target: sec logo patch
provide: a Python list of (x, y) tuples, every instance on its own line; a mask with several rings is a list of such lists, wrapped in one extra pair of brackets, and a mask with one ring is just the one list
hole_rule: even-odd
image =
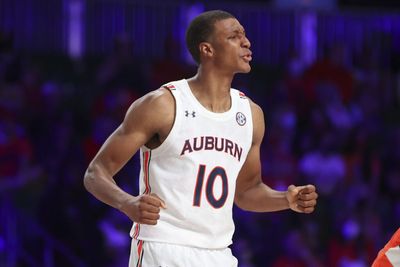
[(242, 126), (246, 124), (246, 117), (243, 113), (239, 112), (237, 112), (236, 115), (236, 120), (239, 125)]

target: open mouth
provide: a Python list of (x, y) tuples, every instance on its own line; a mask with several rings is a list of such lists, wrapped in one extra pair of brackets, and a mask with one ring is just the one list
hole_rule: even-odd
[(253, 59), (252, 58), (251, 54), (248, 54), (241, 57), (247, 62), (249, 62)]

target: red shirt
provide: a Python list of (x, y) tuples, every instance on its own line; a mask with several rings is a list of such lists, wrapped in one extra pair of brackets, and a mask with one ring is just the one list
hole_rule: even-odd
[[(377, 257), (374, 262), (373, 261), (372, 267), (395, 267), (399, 266), (398, 264), (400, 261), (400, 247), (399, 249), (400, 241), (400, 227), (394, 234), (390, 240), (380, 252), (378, 253)], [(393, 252), (394, 253), (389, 253), (393, 256), (387, 256), (387, 254), (388, 250), (392, 250)], [(393, 257), (394, 254), (396, 259), (397, 265), (393, 265), (395, 264)], [(392, 249), (397, 249), (397, 251), (393, 251), (394, 250)]]

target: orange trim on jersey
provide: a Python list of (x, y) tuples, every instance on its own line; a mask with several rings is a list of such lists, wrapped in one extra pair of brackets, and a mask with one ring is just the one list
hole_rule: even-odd
[[(149, 181), (149, 166), (151, 158), (151, 151), (147, 151), (143, 153), (143, 162), (142, 166), (143, 170), (143, 178), (145, 186), (145, 190), (144, 190), (143, 194), (149, 194), (151, 191), (151, 189)], [(134, 230), (133, 238), (136, 239), (138, 238), (140, 230), (140, 225), (141, 224), (137, 223)]]
[(137, 244), (138, 261), (137, 262), (136, 267), (140, 267), (142, 266), (143, 252), (143, 245), (144, 241), (143, 240), (139, 240)]
[(151, 156), (151, 151), (145, 151), (143, 155), (143, 163), (144, 179), (145, 189), (144, 194), (147, 194), (151, 192), (151, 189), (149, 181), (149, 167)]
[(242, 98), (247, 98), (245, 94), (243, 92), (239, 91), (239, 97)]
[(135, 240), (138, 236), (140, 231), (140, 225), (138, 222), (135, 227), (134, 234), (133, 233), (133, 237)]
[(168, 85), (164, 85), (163, 87), (168, 89), (171, 90), (176, 90), (176, 87), (175, 86), (171, 84), (166, 84)]

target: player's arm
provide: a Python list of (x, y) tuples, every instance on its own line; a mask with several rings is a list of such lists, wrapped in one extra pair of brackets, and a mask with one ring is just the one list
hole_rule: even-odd
[(170, 92), (164, 89), (159, 89), (144, 96), (133, 103), (128, 110), (122, 123), (108, 138), (104, 143), (97, 154), (88, 166), (84, 178), (84, 182), (85, 188), (97, 198), (103, 202), (123, 212), (134, 221), (147, 224), (156, 224), (159, 217), (159, 209), (166, 205), (156, 195), (144, 195), (135, 197), (122, 190), (116, 183), (113, 177), (129, 160), (139, 149), (142, 145), (146, 144), (164, 130), (172, 127), (174, 116), (174, 100)]
[(278, 191), (274, 190), (262, 182), (261, 173), (260, 150), (261, 143), (265, 132), (265, 128), (263, 112), (259, 106), (252, 102), (251, 105), (253, 120), (253, 138), (251, 147), (245, 162), (238, 176), (235, 195), (235, 204), (239, 207), (245, 210), (260, 212), (266, 212), (284, 210), (289, 208), (298, 212), (302, 212), (309, 213), (313, 211), (316, 204), (317, 194), (313, 185), (301, 186), (289, 186), (287, 191)]

